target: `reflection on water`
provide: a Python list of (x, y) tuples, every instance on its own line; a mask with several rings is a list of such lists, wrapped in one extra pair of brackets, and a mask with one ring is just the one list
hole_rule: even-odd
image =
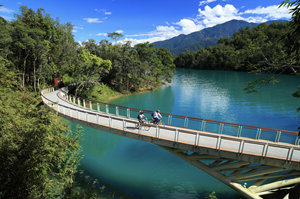
[[(297, 88), (297, 81), (290, 76), (282, 76), (281, 84), (269, 85), (262, 88), (259, 94), (247, 94), (241, 89), (246, 86), (248, 81), (252, 81), (255, 77), (247, 73), (227, 71), (202, 71), (183, 69), (178, 69), (172, 83), (154, 91), (126, 96), (109, 101), (113, 104), (131, 107), (146, 110), (154, 110), (159, 109), (163, 112), (193, 117), (257, 126), (289, 130), (297, 130), (297, 125), (294, 119), (298, 105), (298, 100), (290, 96)], [(116, 189), (122, 190), (134, 198), (203, 198), (213, 191), (217, 191), (217, 198), (235, 198), (237, 193), (212, 177), (174, 155), (153, 144), (127, 138), (85, 127), (83, 146), (84, 158), (81, 162), (83, 169), (89, 172), (89, 176), (99, 179), (103, 182), (109, 184)], [(70, 122), (71, 128), (75, 128), (76, 124)], [(150, 118), (150, 114), (145, 116)], [(172, 123), (177, 121), (173, 119)]]

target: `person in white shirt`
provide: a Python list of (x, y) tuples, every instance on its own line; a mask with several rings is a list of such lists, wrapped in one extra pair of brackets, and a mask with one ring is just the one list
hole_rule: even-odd
[(144, 116), (143, 111), (140, 111), (138, 117), (137, 117), (139, 122), (142, 123), (144, 123), (145, 119), (146, 120), (148, 119)]
[(155, 122), (155, 124), (159, 124), (158, 123), (162, 117), (159, 110), (156, 111), (152, 113), (152, 117)]

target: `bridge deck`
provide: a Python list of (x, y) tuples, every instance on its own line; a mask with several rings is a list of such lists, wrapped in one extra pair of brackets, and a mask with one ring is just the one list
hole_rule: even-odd
[(137, 119), (134, 119), (115, 115), (88, 109), (68, 101), (61, 95), (65, 95), (58, 91), (44, 94), (45, 98), (43, 102), (47, 103), (60, 102), (57, 104), (52, 104), (53, 108), (55, 108), (61, 116), (73, 119), (77, 122), (93, 128), (104, 130), (113, 133), (141, 140), (184, 150), (196, 151), (207, 154), (225, 156), (235, 159), (245, 160), (246, 159), (254, 162), (275, 165), (283, 167), (296, 169), (300, 170), (299, 161), (300, 163), (300, 147), (296, 145), (260, 140), (246, 138), (207, 132), (167, 125), (163, 127), (152, 125), (149, 131), (135, 128), (135, 124), (137, 123)]

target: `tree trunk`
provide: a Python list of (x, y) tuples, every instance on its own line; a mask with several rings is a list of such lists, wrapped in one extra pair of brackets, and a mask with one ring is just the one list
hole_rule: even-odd
[(34, 54), (35, 59), (34, 57), (34, 90), (36, 93), (36, 61), (37, 59), (35, 55)]

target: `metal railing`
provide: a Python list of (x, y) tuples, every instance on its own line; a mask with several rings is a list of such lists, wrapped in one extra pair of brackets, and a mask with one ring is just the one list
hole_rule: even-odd
[[(285, 130), (276, 129), (246, 125), (224, 122), (217, 121), (198, 118), (165, 113), (161, 113), (163, 117), (163, 121), (168, 125), (179, 127), (192, 129), (196, 130), (228, 135), (239, 137), (242, 137), (260, 140), (265, 140), (275, 142), (289, 143), (290, 144), (299, 145), (299, 141), (298, 132)], [(133, 108), (106, 103), (101, 102), (87, 99), (69, 94), (66, 89), (61, 89), (62, 92), (66, 100), (78, 105), (92, 110), (96, 110), (102, 112), (119, 116), (124, 116), (128, 118), (136, 118), (136, 117), (141, 109)], [(150, 114), (154, 111), (147, 110), (143, 110), (146, 116), (151, 117)]]
[[(246, 139), (242, 137), (235, 137), (223, 134), (221, 132), (225, 125), (229, 125), (231, 123), (223, 123), (219, 122), (220, 127), (219, 128), (220, 133), (218, 134), (184, 128), (179, 128), (175, 126), (168, 126), (162, 127), (155, 125), (152, 126), (154, 130), (150, 131), (144, 131), (140, 129), (135, 129), (131, 128), (137, 123), (137, 120), (130, 118), (128, 114), (125, 116), (121, 116), (114, 114), (107, 114), (107, 112), (99, 112), (86, 109), (79, 110), (78, 107), (72, 108), (68, 106), (61, 105), (56, 102), (51, 100), (44, 96), (46, 93), (53, 92), (53, 88), (45, 89), (40, 92), (44, 103), (49, 107), (60, 113), (72, 118), (74, 118), (85, 122), (109, 127), (110, 128), (118, 129), (124, 132), (134, 132), (158, 139), (165, 139), (175, 143), (183, 143), (191, 145), (195, 147), (205, 147), (217, 150), (222, 150), (234, 152), (240, 155), (243, 154), (249, 154), (262, 157), (263, 158), (269, 157), (284, 160), (289, 163), (293, 161), (300, 162), (300, 146), (279, 143), (277, 142), (268, 142), (256, 139)], [(237, 131), (241, 133), (241, 128), (245, 128), (249, 126), (243, 126)], [(279, 140), (281, 134), (277, 134), (277, 139)], [(216, 121), (208, 121), (212, 123)], [(68, 89), (62, 89), (66, 91)]]

